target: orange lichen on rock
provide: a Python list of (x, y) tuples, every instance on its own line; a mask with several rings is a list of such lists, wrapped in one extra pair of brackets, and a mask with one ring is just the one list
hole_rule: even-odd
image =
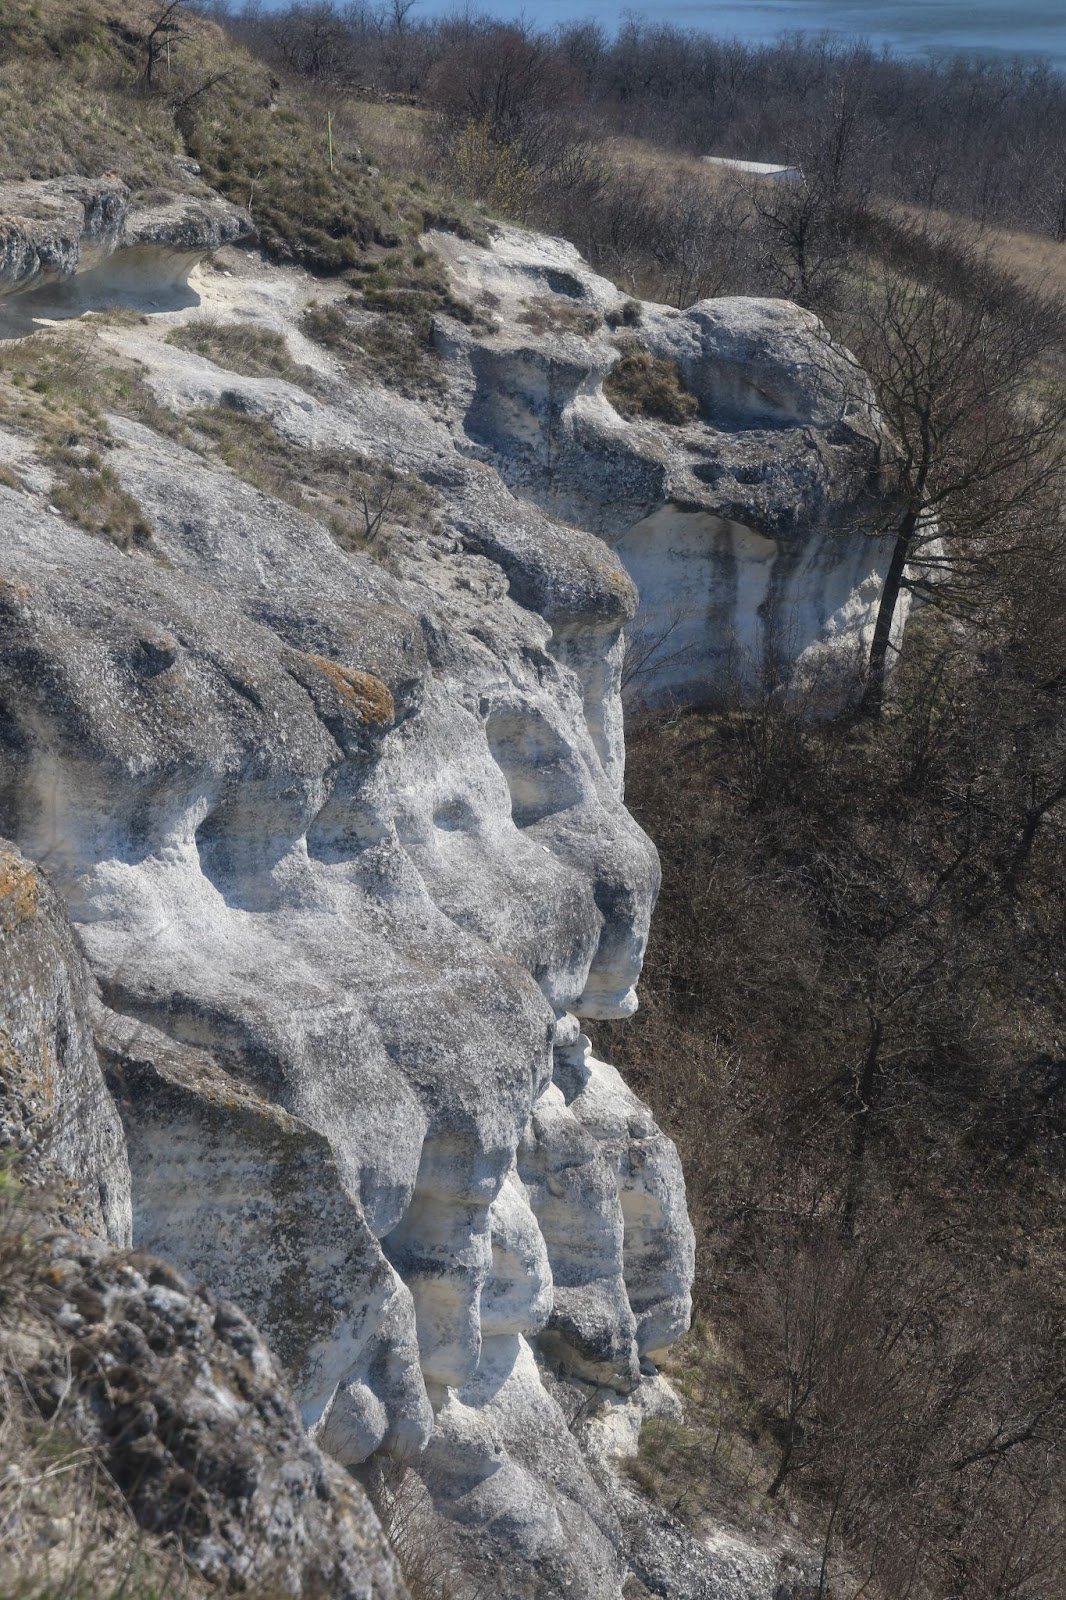
[(0, 577), (0, 599), (11, 598), (22, 603), (28, 602), (31, 596), (31, 591), (28, 585), (23, 582)]
[(392, 694), (387, 685), (375, 675), (344, 667), (321, 656), (313, 655), (308, 657), (322, 673), (345, 704), (352, 708), (366, 725), (376, 727), (387, 727), (394, 719), (395, 706)]
[(19, 857), (8, 852), (0, 852), (0, 932), (10, 932), (20, 923), (35, 915), (39, 904), (39, 885), (35, 869)]

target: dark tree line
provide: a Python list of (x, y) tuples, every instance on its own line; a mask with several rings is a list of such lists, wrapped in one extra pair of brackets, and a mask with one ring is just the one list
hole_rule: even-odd
[(669, 1501), (729, 1510), (740, 1494), (790, 1502), (825, 1554), (824, 1593), (996, 1600), (1059, 1600), (1066, 1547), (1062, 1430), (1066, 1420), (1066, 1251), (1060, 1219), (1066, 1194), (1064, 819), (1066, 815), (1066, 542), (1058, 497), (1034, 505), (1020, 548), (985, 552), (982, 626), (962, 629), (933, 607), (922, 611), (898, 672), (891, 715), (879, 722), (818, 720), (772, 695), (755, 708), (651, 717), (628, 731), (627, 800), (658, 843), (665, 877), (635, 1020), (609, 1032), (608, 1049), (679, 1139), (699, 1241), (697, 1297), (715, 1339), (695, 1345), (690, 1433), (662, 1447)]
[(318, 0), (274, 11), (253, 0), (227, 15), (237, 34), (280, 67), (322, 82), (415, 98), (445, 111), (489, 118), (494, 136), (526, 134), (546, 113), (592, 132), (643, 137), (681, 151), (808, 163), (821, 129), (841, 126), (843, 107), (853, 129), (845, 150), (849, 183), (903, 203), (945, 209), (983, 223), (1023, 227), (1066, 242), (1066, 79), (1044, 64), (957, 57), (921, 62), (899, 60), (865, 47), (794, 38), (766, 46), (751, 46), (669, 26), (627, 21), (613, 37), (594, 22), (568, 26), (549, 33), (466, 14), (435, 20), (421, 19), (412, 0), (333, 6)]

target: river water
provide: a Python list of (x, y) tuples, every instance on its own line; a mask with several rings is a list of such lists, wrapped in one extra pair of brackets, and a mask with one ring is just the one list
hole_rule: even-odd
[[(861, 40), (913, 57), (931, 52), (974, 52), (998, 56), (1044, 57), (1061, 70), (1066, 70), (1066, 0), (1021, 0), (1014, 5), (986, 0), (832, 0), (668, 0), (650, 4), (619, 4), (612, 0), (488, 0), (479, 8), (499, 17), (520, 17), (540, 26), (593, 18), (612, 31), (626, 13), (648, 22), (666, 22), (752, 43), (770, 42), (784, 32), (824, 33), (840, 40)], [(455, 0), (421, 0), (417, 11), (426, 17), (455, 10)]]

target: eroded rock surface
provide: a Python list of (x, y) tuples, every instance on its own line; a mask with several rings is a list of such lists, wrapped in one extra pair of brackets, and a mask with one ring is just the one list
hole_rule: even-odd
[(174, 189), (138, 199), (119, 178), (62, 178), (0, 182), (0, 328), (28, 331), (35, 315), (70, 316), (91, 308), (149, 294), (157, 304), (193, 303), (186, 286), (190, 272), (205, 255), (250, 234), (250, 218), (199, 181), (189, 162), (175, 162)]
[(0, 1148), (8, 1159), (68, 1180), (75, 1190), (77, 1214), (116, 1246), (129, 1245), (131, 1234), (130, 1169), (121, 1123), (107, 1090), (94, 1047), (89, 1016), (92, 981), (58, 895), (34, 863), (0, 837)]
[[(322, 289), (300, 273), (248, 263), (232, 277), (192, 275), (205, 311), (283, 333), (306, 381), (238, 375), (163, 339), (191, 310), (100, 330), (109, 357), (135, 360), (158, 405), (189, 423), (184, 442), (113, 416), (107, 465), (152, 528), (147, 548), (131, 556), (55, 516), (42, 470), (0, 490), (0, 825), (50, 869), (101, 989), (93, 1024), (130, 1153), (133, 1240), (244, 1309), (284, 1362), (308, 1430), (340, 1463), (372, 1473), (385, 1457), (407, 1462), (481, 1578), (507, 1570), (507, 1598), (617, 1600), (634, 1566), (633, 1505), (602, 1490), (611, 1450), (631, 1448), (642, 1417), (671, 1403), (654, 1362), (687, 1326), (694, 1250), (676, 1151), (582, 1030), (631, 1013), (658, 880), (656, 853), (623, 805), (620, 688), (625, 629), (636, 609), (632, 529), (701, 518), (696, 568), (671, 552), (662, 593), (710, 582), (736, 526), (791, 572), (827, 563), (847, 599), (789, 656), (766, 623), (768, 587), (742, 563), (722, 635), (702, 615), (691, 656), (657, 670), (670, 693), (704, 692), (722, 669), (723, 639), (748, 629), (763, 660), (789, 671), (869, 618), (870, 544), (829, 537), (871, 509), (879, 441), (878, 422), (846, 359), (795, 309), (754, 302), (644, 312), (639, 336), (673, 359), (707, 414), (679, 430), (620, 418), (602, 392), (618, 351), (609, 330), (539, 334), (517, 314), (531, 295), (612, 310), (621, 298), (555, 243), (504, 232), (491, 271), (476, 247), (436, 241), (471, 294), (495, 283), (497, 332), (439, 324), (447, 387), (422, 403), (355, 377), (300, 329), (300, 312)], [(258, 420), (295, 458), (318, 450), (415, 474), (432, 491), (434, 512), (394, 528), (379, 558), (340, 545), (322, 520), (257, 490), (196, 446), (197, 414), (207, 407)], [(715, 1561), (677, 1530), (696, 1592), (715, 1593)], [(592, 1406), (611, 1421), (592, 1461), (571, 1424)]]
[[(586, 723), (582, 685), (551, 656), (547, 623), (509, 598), (497, 567), (451, 548), (421, 550), (403, 579), (338, 548), (324, 528), (133, 424), (116, 424), (115, 463), (149, 514), (160, 559), (132, 560), (0, 489), (6, 587), (0, 591), (5, 813), (61, 884), (112, 1013), (99, 1030), (133, 1158), (133, 1237), (244, 1306), (288, 1364), (310, 1431), (349, 1465), (381, 1449), (416, 1455), (439, 1423), (425, 1469), (441, 1504), (476, 1525), (484, 1549), (528, 1472), (494, 1470), (516, 1450), (555, 1456), (569, 1436), (562, 1411), (541, 1387), (526, 1335), (573, 1320), (551, 1286), (570, 1253), (593, 1262), (610, 1234), (612, 1254), (583, 1284), (600, 1370), (625, 1387), (639, 1381), (639, 1348), (624, 1279), (616, 1133), (607, 1152), (564, 1106), (545, 1136), (556, 1167), (577, 1137), (599, 1208), (579, 1210), (571, 1244), (547, 1236), (521, 1174), (520, 1150), (541, 1106), (559, 1097), (551, 1079), (557, 1018), (584, 1004), (594, 1016), (629, 1011), (658, 874), (653, 850), (627, 814)], [(592, 1575), (596, 1499), (576, 1447), (567, 1443), (573, 1511), (564, 1535), (553, 1493), (526, 1507), (530, 1593), (551, 1549), (592, 1595), (617, 1595), (622, 1567), (616, 1554)], [(588, 551), (579, 549), (559, 574), (612, 648), (632, 594), (606, 551), (596, 556), (596, 584), (578, 588)], [(453, 1468), (462, 1457), (485, 1487), (474, 1505), (454, 1492)]]
[[(101, 1074), (89, 1022), (93, 1012), (132, 1047), (129, 1020), (103, 1016), (78, 942), (47, 876), (15, 848), (0, 843), (0, 1123), (6, 1160), (4, 1288), (0, 1340), (6, 1412), (27, 1406), (38, 1433), (47, 1427), (52, 1473), (77, 1475), (82, 1494), (92, 1496), (92, 1471), (103, 1472), (151, 1542), (137, 1562), (138, 1582), (169, 1549), (211, 1584), (315, 1600), (403, 1600), (406, 1591), (367, 1497), (340, 1466), (308, 1438), (274, 1356), (239, 1307), (195, 1289), (164, 1262), (127, 1250), (130, 1228), (130, 1173), (121, 1125)], [(14, 1461), (3, 1475), (4, 1549), (0, 1571), (19, 1586), (37, 1580), (49, 1591), (92, 1582), (62, 1526), (63, 1499), (47, 1498), (25, 1462)], [(149, 1092), (163, 1095), (182, 1070), (161, 1065)], [(228, 1084), (235, 1117), (250, 1097)], [(12, 1208), (12, 1179), (31, 1197)], [(8, 1552), (21, 1552), (22, 1571), (9, 1572)], [(235, 1182), (240, 1174), (237, 1140), (230, 1146)], [(142, 1038), (137, 1055), (150, 1056), (154, 1041)], [(180, 1212), (180, 1189), (172, 1188), (168, 1204)], [(93, 1510), (88, 1500), (73, 1510), (82, 1519)], [(131, 1578), (119, 1559), (120, 1587)]]
[[(598, 532), (617, 552), (642, 596), (633, 659), (635, 692), (646, 701), (708, 699), (791, 684), (834, 704), (852, 688), (870, 638), (892, 542), (875, 532), (885, 525), (885, 469), (891, 450), (866, 376), (813, 315), (785, 301), (739, 298), (702, 301), (683, 311), (625, 300), (613, 284), (593, 273), (570, 244), (505, 227), (489, 249), (446, 235), (432, 235), (460, 290), (491, 310), (497, 325), (492, 335), (450, 324), (440, 332), (468, 451), (495, 465), (514, 492), (573, 524)], [(672, 364), (694, 413), (681, 423), (619, 413), (604, 385), (614, 366), (633, 348)]]
[(253, 1325), (236, 1305), (198, 1292), (168, 1266), (138, 1254), (122, 1259), (92, 1240), (52, 1239), (45, 1320), (66, 1336), (52, 1346), (44, 1339), (25, 1365), (26, 1384), (45, 1419), (59, 1416), (65, 1432), (92, 1450), (125, 1496), (139, 1524), (149, 1533), (175, 1541), (194, 1571), (218, 1585), (316, 1600), (402, 1600), (406, 1593), (392, 1554), (364, 1492), (342, 1468), (307, 1437), (278, 1366)]

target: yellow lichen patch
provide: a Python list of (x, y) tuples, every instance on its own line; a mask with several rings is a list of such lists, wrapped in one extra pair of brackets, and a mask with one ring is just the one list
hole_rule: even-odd
[(20, 1059), (5, 1025), (0, 1021), (0, 1083), (9, 1087), (20, 1067)]
[(11, 580), (0, 577), (0, 599), (13, 599), (21, 603), (27, 603), (31, 596), (31, 591), (28, 585), (20, 581)]
[(635, 587), (632, 580), (624, 569), (601, 562), (597, 562), (595, 566), (603, 578), (607, 586), (619, 594), (628, 597), (635, 594)]
[(0, 852), (0, 931), (9, 932), (20, 923), (35, 915), (39, 901), (39, 884), (35, 870), (20, 858), (8, 852)]
[(393, 697), (387, 685), (376, 676), (345, 667), (315, 654), (308, 657), (327, 679), (337, 694), (347, 706), (351, 707), (366, 725), (374, 727), (387, 727), (394, 720), (395, 708)]

